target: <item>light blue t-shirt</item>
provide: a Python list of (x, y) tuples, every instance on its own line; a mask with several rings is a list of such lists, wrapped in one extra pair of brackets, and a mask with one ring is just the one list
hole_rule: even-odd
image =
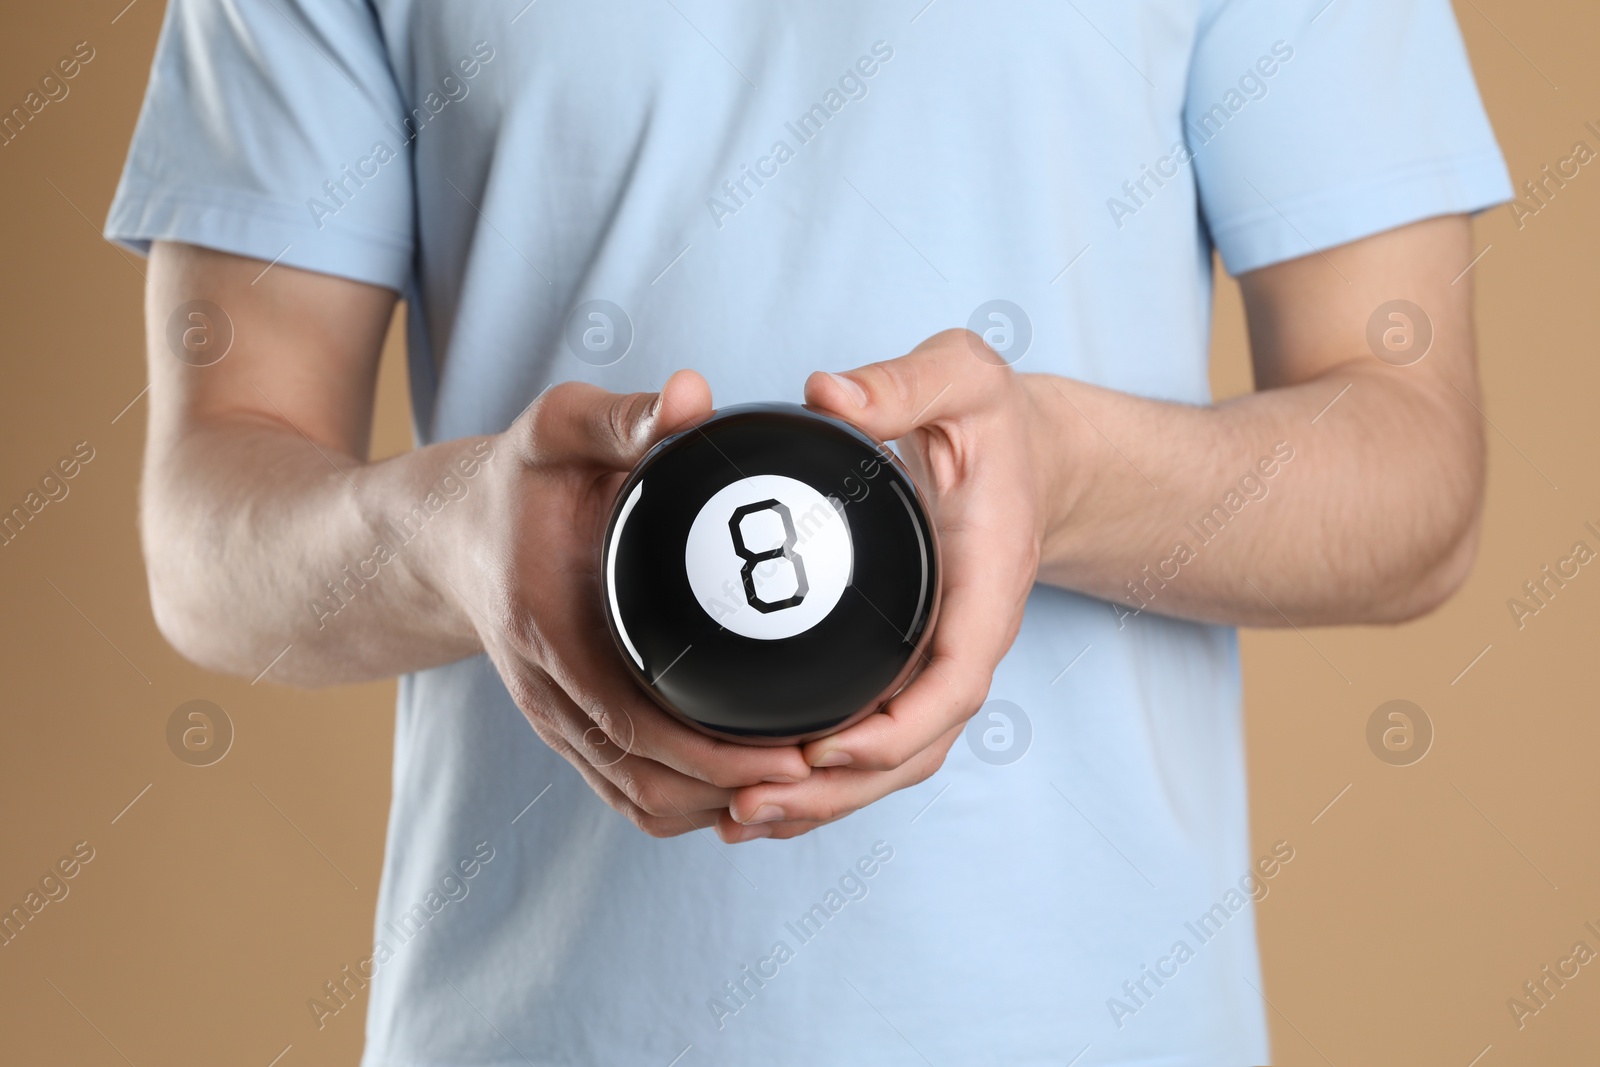
[[(1146, 396), (1206, 404), (1212, 248), (1239, 273), (1430, 216), (1483, 209), (1511, 191), (1446, 0), (1092, 0), (1036, 2), (605, 0), (171, 0), (146, 102), (107, 231), (131, 247), (178, 240), (399, 289), (408, 299), (415, 422), (423, 442), (502, 430), (548, 382), (581, 378), (615, 390), (651, 390), (680, 365), (704, 371), (719, 403), (799, 398), (806, 373), (894, 357), (945, 327), (976, 324), (1024, 371), (1055, 373)], [(369, 988), (346, 979), (348, 1001), (369, 997), (366, 1065), (1256, 1065), (1269, 1056), (1251, 901), (1296, 878), (1297, 819), (1262, 816), (1268, 839), (1249, 843), (1236, 634), (1039, 586), (982, 713), (933, 779), (797, 840), (725, 847), (709, 832), (653, 841), (615, 814), (532, 731), (483, 657), (407, 676), (400, 685), (392, 812)], [(1241, 478), (1269, 457), (1239, 453)]]

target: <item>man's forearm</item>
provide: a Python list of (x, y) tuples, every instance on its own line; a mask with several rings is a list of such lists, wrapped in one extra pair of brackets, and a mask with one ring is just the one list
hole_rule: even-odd
[(444, 443), (371, 464), (308, 441), (290, 428), (254, 418), (207, 424), (166, 447), (155, 442), (143, 489), (142, 522), (155, 616), (164, 634), (183, 654), (209, 667), (253, 677), (269, 666), (275, 681), (314, 685), (369, 680), (462, 658), (480, 649), (474, 629), (448, 588), (444, 558), (484, 493), (482, 471), (494, 459), (492, 438), (470, 438)]
[[(1242, 625), (1399, 621), (1433, 608), (1458, 585), (1471, 558), (1482, 476), (1482, 442), (1476, 414), (1463, 397), (1398, 377), (1404, 372), (1369, 359), (1342, 364), (1303, 384), (1267, 390), (1207, 408), (1149, 400), (1048, 375), (1027, 376), (1054, 469), (1045, 475), (1050, 503), (1040, 580), (1108, 599), (1122, 614), (1148, 612)], [(1464, 395), (1476, 395), (1472, 381), (1459, 382)]]

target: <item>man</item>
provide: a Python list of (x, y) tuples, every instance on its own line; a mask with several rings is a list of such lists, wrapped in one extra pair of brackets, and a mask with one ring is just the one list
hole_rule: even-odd
[[(1483, 474), (1470, 309), (1470, 213), (1509, 197), (1509, 184), (1444, 0), (1155, 0), (1076, 4), (640, 3), (173, 0), (109, 235), (149, 253), (150, 429), (141, 515), (155, 617), (177, 649), (207, 667), (308, 686), (403, 675), (366, 1064), (1262, 1063), (1268, 1052), (1250, 903), (1294, 856), (1292, 820), (1259, 856), (1249, 849), (1235, 626), (1401, 621), (1434, 608), (1463, 580), (1473, 552)], [(597, 537), (621, 475), (657, 440), (730, 403), (802, 396), (897, 444), (932, 500), (947, 577), (929, 668), (879, 715), (802, 748), (755, 749), (706, 739), (665, 717), (630, 685), (603, 630), (595, 574)], [(375, 464), (366, 460), (377, 353), (397, 297), (407, 299), (417, 451)], [(1244, 287), (1258, 392), (1210, 405), (1206, 360), (1213, 247)]]

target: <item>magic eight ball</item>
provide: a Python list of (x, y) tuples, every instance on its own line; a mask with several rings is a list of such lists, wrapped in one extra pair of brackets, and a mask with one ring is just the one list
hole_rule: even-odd
[(754, 744), (793, 744), (839, 730), (877, 710), (915, 674), (935, 622), (940, 586), (938, 546), (925, 504), (907, 470), (889, 450), (847, 423), (792, 404), (751, 404), (722, 409), (710, 419), (655, 446), (630, 473), (618, 494), (602, 546), (601, 579), (605, 614), (624, 664), (644, 690), (667, 711), (708, 734)]

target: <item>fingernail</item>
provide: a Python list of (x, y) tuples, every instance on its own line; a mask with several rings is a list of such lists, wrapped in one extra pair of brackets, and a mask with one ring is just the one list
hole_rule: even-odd
[(749, 817), (741, 821), (743, 825), (754, 825), (782, 820), (785, 814), (779, 806), (771, 804), (763, 804)]
[(651, 404), (647, 417), (653, 419), (659, 414), (664, 400), (664, 390), (657, 393)]
[(843, 750), (835, 749), (826, 753), (814, 762), (811, 766), (820, 768), (842, 766), (850, 764), (852, 759), (849, 753)]
[(868, 401), (867, 395), (862, 387), (852, 380), (831, 372), (826, 372), (849, 396), (856, 407), (864, 407)]
[(765, 825), (747, 827), (740, 835), (736, 843), (744, 843), (750, 841), (769, 837), (773, 827)]
[(792, 776), (784, 775), (773, 775), (762, 778), (761, 781), (765, 783), (782, 784), (794, 784), (800, 781), (800, 779)]

